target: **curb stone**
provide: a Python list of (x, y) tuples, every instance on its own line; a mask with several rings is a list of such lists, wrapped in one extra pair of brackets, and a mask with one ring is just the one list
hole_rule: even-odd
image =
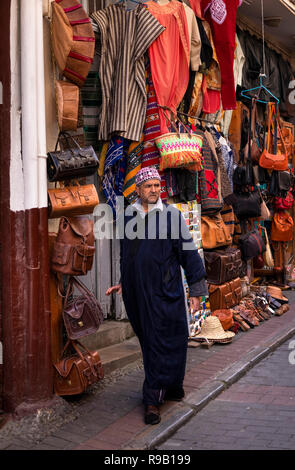
[(266, 341), (261, 345), (253, 349), (245, 355), (243, 359), (238, 361), (224, 370), (212, 380), (194, 392), (189, 393), (185, 400), (179, 403), (167, 414), (162, 416), (161, 423), (155, 428), (149, 429), (141, 433), (126, 443), (122, 450), (132, 449), (143, 450), (156, 450), (156, 446), (161, 444), (170, 437), (212, 400), (221, 394), (226, 389), (248, 372), (252, 368), (266, 357), (283, 343), (295, 334), (295, 327), (293, 328), (287, 328), (282, 332), (278, 333)]

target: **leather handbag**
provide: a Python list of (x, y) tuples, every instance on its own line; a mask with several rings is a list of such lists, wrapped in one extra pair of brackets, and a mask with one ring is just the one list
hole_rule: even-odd
[(48, 218), (58, 218), (64, 216), (78, 216), (92, 213), (94, 209), (99, 203), (98, 193), (94, 185), (95, 184), (83, 185), (78, 184), (74, 186), (74, 185), (57, 188), (48, 189)]
[(90, 220), (86, 217), (62, 217), (60, 220), (58, 233), (55, 242), (54, 240), (51, 258), (51, 269), (55, 272), (71, 275), (85, 275), (92, 267), (95, 251), (95, 244), (93, 228), (93, 220)]
[[(65, 132), (60, 132), (58, 136), (54, 152), (48, 152), (47, 157), (47, 175), (50, 182), (69, 180), (89, 176), (93, 174), (97, 171), (99, 164), (98, 158), (92, 146), (84, 147), (82, 148), (74, 138), (69, 134)], [(67, 142), (67, 148), (63, 148), (62, 142)], [(58, 143), (61, 150), (57, 151)], [(73, 147), (70, 143), (70, 140), (74, 145)]]
[[(268, 129), (265, 147), (259, 159), (259, 165), (264, 168), (271, 170), (278, 170), (282, 171), (288, 169), (288, 157), (283, 138), (280, 124), (277, 116), (276, 105), (275, 103), (269, 103), (268, 114)], [(277, 153), (276, 138), (275, 141), (274, 150), (274, 154), (270, 153), (270, 146), (272, 121), (273, 117), (277, 123), (277, 128), (279, 131), (284, 150), (284, 154)], [(276, 132), (276, 126), (275, 128), (275, 134)]]
[[(90, 335), (91, 334), (96, 333), (104, 319), (103, 313), (99, 303), (91, 291), (79, 280), (73, 277), (71, 277), (68, 284), (62, 312), (63, 319), (68, 338), (73, 340)], [(74, 288), (77, 288), (80, 293), (80, 296), (74, 296), (73, 293)]]
[(261, 204), (262, 202), (261, 197), (258, 191), (251, 192), (243, 192), (235, 193), (236, 201), (233, 207), (236, 215), (239, 220), (251, 218), (257, 218), (261, 216)]
[(239, 304), (241, 300), (242, 296), (242, 290), (240, 277), (233, 280), (223, 284), (219, 285), (208, 284), (209, 298), (211, 312), (212, 311), (223, 309), (228, 309), (233, 307)]
[(258, 230), (254, 229), (244, 234), (239, 237), (239, 246), (241, 250), (242, 254), (242, 259), (246, 260), (252, 259), (261, 254), (265, 252), (266, 248), (265, 244)]
[(281, 197), (274, 197), (273, 202), (274, 206), (276, 210), (286, 210), (290, 209), (293, 205), (294, 201), (294, 198), (291, 191), (289, 191), (286, 196), (285, 198)]
[(244, 273), (244, 267), (241, 255), (240, 249), (233, 247), (228, 247), (222, 250), (204, 251), (204, 258), (207, 278), (207, 282), (218, 285), (222, 284), (231, 280), (238, 277), (243, 277)]
[(271, 236), (272, 241), (289, 241), (293, 239), (293, 225), (294, 225), (292, 217), (288, 213), (283, 211), (275, 212), (272, 223)]
[(76, 131), (78, 124), (79, 97), (79, 87), (76, 85), (66, 81), (60, 80), (55, 80), (55, 88), (56, 100), (57, 114), (58, 124), (60, 131)]
[(209, 216), (201, 216), (201, 231), (202, 245), (204, 249), (211, 249), (223, 246), (230, 245), (232, 242), (232, 238), (220, 214)]
[(289, 170), (285, 171), (279, 171), (278, 174), (278, 186), (280, 191), (284, 191), (288, 192), (290, 190), (292, 185), (293, 179), (292, 175)]
[(212, 316), (217, 316), (220, 321), (222, 326), (225, 331), (228, 330), (234, 326), (234, 322), (233, 315), (232, 311), (229, 309), (221, 309), (219, 310), (214, 310), (216, 311), (212, 312)]
[[(58, 363), (53, 364), (55, 373), (54, 376), (54, 390), (56, 394), (60, 396), (75, 395), (83, 393), (92, 385), (103, 379), (104, 373), (102, 363), (98, 351), (91, 351), (79, 342), (77, 341), (68, 340), (62, 352), (62, 358)], [(66, 351), (71, 345), (74, 349), (76, 354), (73, 354), (68, 357), (63, 358)]]

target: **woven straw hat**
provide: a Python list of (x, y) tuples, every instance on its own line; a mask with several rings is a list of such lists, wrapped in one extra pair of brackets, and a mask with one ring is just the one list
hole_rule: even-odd
[(230, 331), (224, 331), (224, 330), (220, 321), (217, 316), (208, 316), (204, 322), (202, 329), (200, 333), (193, 338), (201, 341), (212, 341), (225, 343), (226, 342), (230, 342), (235, 335), (235, 333)]

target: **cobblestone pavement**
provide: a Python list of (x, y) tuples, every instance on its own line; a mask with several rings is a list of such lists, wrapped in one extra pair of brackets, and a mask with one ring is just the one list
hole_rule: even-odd
[(284, 450), (295, 450), (295, 336), (294, 336), (263, 360), (238, 381), (212, 401), (201, 411), (162, 445), (157, 447), (158, 450), (203, 450), (230, 450)]

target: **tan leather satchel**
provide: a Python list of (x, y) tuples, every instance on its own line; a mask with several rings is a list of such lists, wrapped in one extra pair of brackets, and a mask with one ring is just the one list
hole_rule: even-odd
[(201, 216), (201, 229), (202, 245), (204, 249), (211, 249), (223, 246), (229, 245), (233, 242), (229, 231), (224, 222), (219, 212), (219, 214), (208, 216)]
[(76, 131), (78, 123), (79, 95), (79, 87), (76, 85), (66, 81), (60, 80), (56, 80), (55, 83), (56, 100), (58, 124), (60, 131)]
[(71, 346), (75, 349), (76, 353), (68, 357), (62, 358), (58, 363), (54, 364), (54, 390), (56, 394), (60, 396), (75, 395), (80, 394), (86, 391), (90, 385), (96, 383), (104, 377), (104, 371), (98, 351), (91, 351), (77, 341), (69, 341), (66, 344), (62, 353), (62, 357), (69, 346)]
[(55, 242), (54, 240), (51, 258), (51, 269), (56, 272), (71, 275), (85, 275), (92, 267), (95, 251), (95, 244), (93, 228), (94, 225), (93, 220), (91, 220), (86, 217), (75, 217), (71, 218), (62, 217), (60, 220), (59, 229)]
[(48, 189), (48, 218), (58, 218), (62, 216), (77, 216), (92, 213), (94, 209), (99, 203), (98, 195), (94, 184), (85, 185), (67, 186), (60, 188), (56, 188)]

